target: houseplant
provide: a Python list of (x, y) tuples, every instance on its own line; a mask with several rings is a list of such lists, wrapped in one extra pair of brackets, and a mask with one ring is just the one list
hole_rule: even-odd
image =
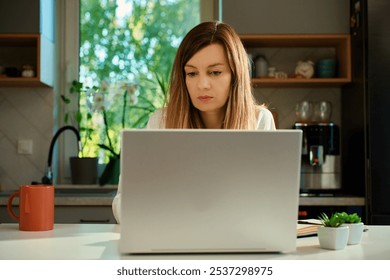
[(319, 217), (318, 217), (322, 224), (318, 229), (318, 235), (320, 246), (321, 248), (328, 249), (337, 250), (344, 249), (347, 244), (349, 235), (349, 227), (342, 224), (339, 213), (335, 213), (328, 217), (325, 213), (321, 213)]
[(81, 99), (85, 106), (81, 106), (76, 113), (75, 118), (79, 125), (81, 134), (83, 135), (83, 147), (92, 146), (87, 144), (87, 140), (98, 144), (92, 145), (95, 154), (100, 156), (104, 162), (108, 161), (99, 180), (99, 185), (112, 184), (117, 184), (119, 177), (119, 164), (120, 156), (119, 145), (120, 141), (118, 140), (120, 131), (126, 127), (126, 121), (128, 105), (137, 103), (137, 85), (133, 83), (119, 82), (113, 83), (103, 80), (99, 86), (88, 87), (78, 81), (73, 81), (72, 85), (70, 89), (70, 93), (76, 93), (83, 95)]
[[(62, 94), (61, 98), (66, 107), (64, 118), (64, 123), (69, 125), (69, 123), (78, 128), (80, 138), (81, 146), (79, 147), (79, 151), (77, 155), (69, 158), (71, 177), (71, 183), (79, 185), (90, 184), (96, 184), (98, 176), (98, 160), (97, 155), (90, 151), (88, 151), (87, 145), (86, 145), (94, 130), (89, 124), (91, 123), (92, 115), (88, 112), (84, 115), (77, 106), (73, 106), (79, 109), (73, 110), (71, 102), (72, 98), (73, 97)], [(82, 84), (76, 81), (73, 81), (69, 90), (69, 94), (81, 94), (83, 90)], [(83, 119), (85, 126), (81, 125)], [(79, 96), (74, 96), (78, 99)]]
[(365, 223), (361, 222), (361, 218), (357, 213), (349, 214), (345, 212), (340, 212), (342, 213), (339, 213), (340, 220), (342, 223), (342, 225), (345, 225), (349, 227), (349, 236), (347, 244), (350, 245), (360, 244), (362, 237), (364, 228), (364, 224)]
[[(87, 147), (88, 149), (83, 156), (92, 154), (98, 156), (101, 163), (106, 165), (99, 179), (99, 185), (112, 184), (117, 184), (119, 179), (120, 147), (120, 138), (121, 130), (128, 128), (140, 128), (145, 127), (150, 114), (165, 104), (167, 99), (167, 77), (154, 73), (155, 80), (146, 79), (144, 80), (140, 79), (138, 83), (132, 83), (124, 81), (117, 81), (111, 82), (104, 80), (97, 86), (89, 87), (78, 81), (73, 81), (72, 85), (70, 89), (70, 93), (77, 93), (80, 98), (80, 103), (79, 110), (73, 114), (73, 119), (78, 123), (83, 140), (83, 148)], [(63, 98), (64, 102), (70, 102), (64, 96)], [(65, 115), (69, 118), (72, 115)]]

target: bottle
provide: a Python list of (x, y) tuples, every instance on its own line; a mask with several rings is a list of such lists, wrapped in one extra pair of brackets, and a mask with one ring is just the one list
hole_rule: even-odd
[(261, 56), (256, 57), (255, 64), (256, 73), (256, 77), (264, 77), (268, 76), (268, 63), (264, 56), (260, 55)]

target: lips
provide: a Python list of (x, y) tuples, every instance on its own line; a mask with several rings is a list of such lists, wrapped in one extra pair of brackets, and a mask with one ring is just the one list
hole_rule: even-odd
[(202, 103), (206, 103), (212, 100), (214, 98), (211, 96), (206, 95), (202, 96), (199, 96), (197, 97), (199, 101), (204, 102)]

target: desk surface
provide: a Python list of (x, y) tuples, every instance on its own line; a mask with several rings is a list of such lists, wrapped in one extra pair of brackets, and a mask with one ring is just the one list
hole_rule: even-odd
[(53, 231), (35, 232), (18, 231), (18, 224), (0, 224), (0, 259), (16, 260), (42, 259), (78, 260), (87, 259), (91, 260), (98, 259), (136, 259), (140, 260), (173, 259), (181, 259), (186, 260), (191, 259), (200, 260), (243, 259), (254, 260), (258, 259), (277, 260), (299, 259), (304, 260), (340, 260), (344, 259), (351, 260), (361, 259), (390, 260), (390, 226), (368, 226), (368, 231), (364, 233), (361, 245), (349, 245), (345, 249), (336, 251), (321, 249), (317, 237), (297, 238), (297, 250), (291, 253), (279, 254), (209, 254), (203, 255), (197, 254), (153, 255), (124, 255), (119, 253), (118, 246), (120, 235), (120, 226), (112, 224), (56, 224)]

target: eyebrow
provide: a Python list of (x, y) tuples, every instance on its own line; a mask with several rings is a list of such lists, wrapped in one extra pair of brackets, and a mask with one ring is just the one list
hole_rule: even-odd
[[(213, 63), (215, 64), (208, 65), (207, 68), (209, 68), (217, 66), (223, 66), (226, 64), (224, 63)], [(183, 67), (198, 68), (190, 64), (187, 64)]]

